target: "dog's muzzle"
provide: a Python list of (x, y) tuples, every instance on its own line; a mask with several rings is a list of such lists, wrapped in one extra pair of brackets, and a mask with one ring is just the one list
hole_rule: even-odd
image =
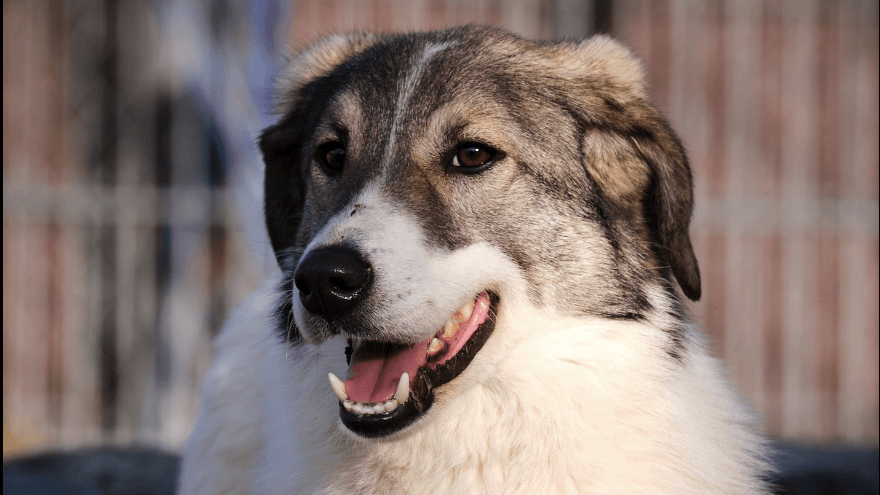
[[(363, 338), (349, 332), (346, 356), (349, 366), (348, 378), (343, 381), (331, 373), (329, 377), (331, 386), (339, 401), (339, 411), (342, 422), (352, 432), (365, 437), (383, 437), (402, 430), (423, 415), (433, 404), (434, 389), (452, 380), (464, 370), (492, 333), (499, 300), (497, 294), (487, 291), (480, 291), (462, 305), (433, 336), (416, 343)], [(303, 307), (309, 312), (324, 319), (340, 333), (339, 322), (356, 312), (356, 307), (367, 298), (376, 274), (361, 254), (351, 247), (337, 245), (313, 249), (301, 259), (294, 273), (294, 284), (298, 290)]]

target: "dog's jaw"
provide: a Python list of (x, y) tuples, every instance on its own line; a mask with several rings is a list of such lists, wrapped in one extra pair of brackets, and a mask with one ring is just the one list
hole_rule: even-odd
[(349, 379), (344, 383), (330, 373), (330, 385), (340, 402), (339, 413), (343, 424), (357, 435), (369, 438), (385, 437), (401, 431), (416, 421), (431, 408), (434, 400), (434, 389), (454, 380), (470, 363), (493, 332), (496, 316), (499, 309), (499, 296), (490, 292), (481, 292), (471, 302), (464, 304), (433, 337), (413, 345), (396, 345), (371, 342), (356, 342), (346, 350), (350, 360)]

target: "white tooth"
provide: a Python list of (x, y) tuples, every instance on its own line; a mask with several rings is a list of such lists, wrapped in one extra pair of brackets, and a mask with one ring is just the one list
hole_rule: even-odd
[(407, 372), (404, 372), (401, 376), (394, 397), (399, 403), (404, 403), (408, 399), (409, 391), (409, 376)]
[(358, 414), (364, 414), (365, 412), (365, 408), (363, 404), (359, 403), (354, 403), (352, 407), (353, 412), (357, 413)]
[(427, 353), (429, 354), (433, 354), (441, 350), (442, 344), (442, 343), (439, 339), (435, 338), (430, 342), (430, 343), (427, 349)]
[(447, 338), (453, 336), (457, 332), (458, 328), (458, 322), (453, 318), (444, 324), (443, 332), (443, 336)]
[(343, 400), (343, 405), (346, 410), (350, 412), (352, 411), (352, 407), (354, 403), (350, 400), (345, 400), (344, 402)]
[(391, 399), (393, 400), (386, 401), (384, 404), (384, 410), (387, 412), (393, 411), (397, 407), (398, 403), (397, 400)]
[(471, 317), (474, 307), (474, 301), (470, 300), (459, 309), (454, 316), (454, 319), (461, 322), (467, 321)]
[(374, 405), (371, 411), (375, 414), (383, 413), (385, 411), (383, 403), (379, 403), (375, 405)]
[(333, 373), (329, 373), (328, 375), (331, 386), (334, 392), (340, 401), (344, 402), (349, 398), (345, 392), (344, 383), (337, 377)]

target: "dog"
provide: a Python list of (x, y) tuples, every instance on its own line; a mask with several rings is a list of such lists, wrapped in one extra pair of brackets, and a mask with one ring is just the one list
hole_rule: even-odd
[(688, 232), (693, 207), (692, 176), (682, 143), (650, 101), (641, 65), (626, 48), (604, 35), (583, 41), (531, 42), (494, 27), (467, 26), (429, 33), (334, 35), (317, 42), (292, 59), (279, 79), (278, 120), (258, 138), (265, 165), (265, 220), (279, 270), (235, 312), (217, 340), (215, 358), (203, 386), (202, 412), (183, 454), (180, 491), (186, 494), (617, 494), (656, 493), (767, 494), (766, 448), (753, 416), (735, 392), (689, 317), (683, 298), (700, 299), (700, 275)]

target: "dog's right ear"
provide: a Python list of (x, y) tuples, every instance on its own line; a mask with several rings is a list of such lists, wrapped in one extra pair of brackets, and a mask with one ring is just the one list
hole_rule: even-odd
[(305, 171), (302, 166), (302, 149), (316, 108), (322, 95), (326, 100), (327, 88), (321, 88), (320, 81), (346, 60), (367, 48), (376, 40), (375, 36), (367, 34), (330, 35), (314, 43), (289, 60), (279, 77), (277, 84), (276, 111), (280, 116), (279, 122), (263, 130), (258, 141), (265, 165), (264, 182), (264, 209), (267, 228), (273, 250), (278, 261), (283, 250), (293, 246), (302, 215), (306, 183)]
[(580, 95), (586, 122), (592, 131), (586, 133), (582, 149), (590, 158), (585, 165), (593, 178), (602, 184), (604, 192), (617, 202), (626, 206), (634, 218), (641, 217), (662, 260), (668, 265), (686, 296), (695, 301), (701, 297), (700, 273), (688, 233), (693, 207), (693, 180), (684, 147), (666, 121), (649, 101), (642, 64), (624, 47), (606, 36), (596, 36), (578, 45), (570, 63), (585, 77)]

